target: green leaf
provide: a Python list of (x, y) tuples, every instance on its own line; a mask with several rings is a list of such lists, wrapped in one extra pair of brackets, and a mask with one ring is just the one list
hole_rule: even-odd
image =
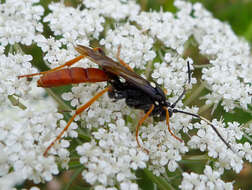
[(142, 170), (144, 171), (144, 172), (150, 180), (156, 184), (157, 184), (158, 188), (161, 190), (172, 190), (174, 189), (171, 184), (167, 183), (162, 177), (155, 176), (152, 172), (147, 169)]

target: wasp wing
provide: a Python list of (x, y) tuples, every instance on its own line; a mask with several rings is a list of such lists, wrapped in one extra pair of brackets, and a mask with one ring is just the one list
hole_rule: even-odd
[(132, 71), (128, 69), (119, 63), (106, 56), (102, 49), (98, 48), (94, 50), (88, 47), (87, 47), (79, 45), (74, 48), (80, 53), (80, 54), (85, 55), (92, 61), (98, 64), (105, 71), (114, 74), (123, 78), (128, 82), (150, 95), (156, 94), (156, 90), (152, 87), (148, 81), (139, 75)]

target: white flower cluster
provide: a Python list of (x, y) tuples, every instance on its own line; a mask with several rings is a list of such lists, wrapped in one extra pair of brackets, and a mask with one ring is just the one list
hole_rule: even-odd
[[(247, 105), (251, 104), (251, 97), (252, 89), (250, 85), (252, 81), (252, 66), (249, 45), (234, 34), (229, 25), (223, 23), (212, 17), (213, 16), (198, 3), (191, 5), (190, 3), (182, 1), (175, 1), (175, 4), (179, 10), (175, 15), (165, 12), (142, 12), (131, 19), (141, 26), (141, 29), (148, 31), (151, 36), (157, 38), (164, 43), (164, 45), (175, 50), (179, 55), (183, 54), (185, 45), (189, 38), (193, 36), (196, 41), (199, 45), (200, 53), (208, 57), (212, 67), (203, 69), (203, 74), (202, 79), (207, 82), (207, 87), (212, 91), (206, 97), (206, 104), (218, 104), (221, 100), (221, 104), (224, 108), (227, 111), (239, 106), (246, 109)], [(193, 12), (194, 17), (190, 16)]]
[[(179, 56), (177, 56), (172, 53), (166, 53), (164, 59), (162, 63), (154, 63), (155, 68), (152, 74), (152, 77), (156, 80), (159, 85), (163, 85), (164, 87), (167, 91), (167, 95), (175, 94), (175, 99), (182, 93), (183, 89), (188, 82), (188, 73), (187, 62), (188, 60), (191, 65), (192, 61), (191, 59), (185, 60)], [(191, 78), (190, 86), (196, 83), (196, 78)], [(186, 88), (189, 88), (188, 84)], [(189, 68), (192, 69), (194, 68)]]
[(250, 120), (250, 122), (246, 128), (244, 128), (244, 131), (248, 134), (252, 134), (252, 122)]
[(34, 5), (40, 1), (38, 0), (21, 1), (11, 0), (6, 0), (5, 3), (0, 3), (0, 41), (1, 45), (5, 46), (8, 44), (21, 43), (25, 45), (31, 45), (33, 40), (37, 37), (37, 32), (43, 32), (43, 25), (40, 21), (41, 17), (44, 13), (44, 8), (40, 5)]
[(179, 185), (180, 189), (184, 190), (199, 189), (197, 190), (204, 189), (209, 189), (228, 190), (233, 189), (233, 185), (232, 182), (225, 183), (224, 181), (220, 179), (220, 177), (223, 173), (223, 171), (219, 170), (214, 170), (209, 166), (207, 164), (204, 170), (204, 174), (198, 175), (200, 174), (193, 173), (193, 172), (189, 174), (187, 173), (183, 173), (183, 179), (181, 184), (180, 187)]
[(251, 144), (250, 144), (247, 142), (246, 142), (242, 145), (243, 144), (239, 144), (240, 147), (239, 147), (241, 151), (240, 152), (241, 156), (245, 158), (245, 159), (251, 163), (252, 161), (252, 151), (251, 151), (252, 149)]
[(252, 154), (252, 149), (248, 150), (245, 145), (240, 144), (236, 144), (236, 140), (240, 140), (242, 138), (243, 134), (239, 127), (239, 123), (236, 122), (232, 123), (228, 123), (228, 125), (225, 129), (225, 124), (216, 120), (213, 120), (212, 123), (219, 132), (224, 139), (230, 144), (234, 152), (230, 149), (228, 149), (210, 126), (203, 121), (193, 124), (198, 130), (197, 132), (197, 136), (192, 136), (188, 143), (191, 148), (197, 148), (203, 151), (208, 150), (208, 155), (214, 158), (218, 158), (218, 163), (219, 167), (228, 169), (232, 169), (238, 173), (240, 172), (243, 166), (243, 162), (242, 157), (246, 154), (249, 161)]
[(54, 34), (63, 37), (62, 41), (66, 44), (69, 43), (76, 44), (88, 44), (90, 36), (97, 39), (99, 35), (103, 30), (102, 23), (106, 22), (103, 17), (99, 15), (99, 13), (93, 10), (89, 10), (85, 9), (84, 10), (76, 9), (72, 7), (67, 7), (61, 3), (53, 3), (49, 5), (49, 8), (52, 12), (43, 19), (44, 22), (49, 22), (49, 25)]
[[(15, 109), (2, 112), (0, 120), (0, 142), (1, 150), (0, 173), (1, 176), (7, 175), (12, 170), (21, 174), (22, 180), (30, 179), (37, 183), (44, 181), (49, 181), (52, 179), (52, 175), (58, 174), (58, 167), (54, 156), (44, 157), (43, 153), (52, 140), (53, 140), (62, 129), (62, 127), (58, 128), (57, 125), (58, 120), (62, 119), (62, 115), (56, 112), (57, 111), (54, 105), (51, 101), (44, 101), (38, 102), (37, 107), (29, 108), (25, 110), (21, 110)], [(68, 141), (62, 140), (60, 144), (56, 144), (51, 151), (55, 154), (59, 155), (63, 167), (66, 167), (68, 160), (69, 153), (66, 149), (69, 145)], [(44, 104), (44, 107), (40, 106)], [(65, 125), (64, 121), (63, 125)]]
[[(17, 190), (13, 188), (16, 184), (18, 184), (22, 183), (23, 179), (20, 173), (16, 172), (12, 172), (12, 173), (5, 175), (4, 176), (0, 178), (0, 189), (7, 190)], [(3, 155), (5, 158), (5, 155), (4, 154), (0, 154)], [(1, 173), (0, 175), (1, 177)]]
[(109, 29), (106, 33), (106, 37), (100, 41), (100, 44), (105, 46), (105, 48), (110, 50), (109, 56), (115, 56), (118, 50), (118, 47), (121, 46), (120, 57), (123, 60), (132, 68), (137, 68), (144, 69), (146, 64), (150, 61), (151, 61), (155, 58), (156, 54), (152, 49), (154, 41), (152, 38), (144, 34), (134, 26), (127, 23), (126, 24), (119, 26), (118, 26), (113, 30)]
[[(46, 54), (43, 57), (43, 58), (45, 62), (50, 68), (54, 68), (63, 64), (67, 61), (72, 59), (77, 56), (78, 53), (74, 50), (74, 48), (73, 44), (67, 44), (67, 49), (63, 48), (64, 44), (63, 44), (62, 40), (56, 40), (56, 39), (52, 37), (48, 39), (47, 40), (44, 36), (40, 35), (36, 40), (38, 46), (41, 47), (42, 51)], [(83, 65), (82, 66), (86, 67), (89, 65)]]
[[(158, 176), (165, 173), (167, 168), (169, 171), (174, 172), (178, 166), (177, 162), (181, 160), (181, 154), (188, 152), (188, 148), (184, 145), (186, 144), (180, 142), (172, 136), (171, 135), (168, 130), (166, 125), (165, 122), (160, 122), (154, 126), (150, 125), (148, 127), (142, 127), (141, 132), (142, 130), (142, 134), (141, 137), (143, 140), (142, 144), (146, 149), (150, 151), (149, 155), (150, 157), (150, 162), (149, 169), (153, 171), (154, 174)], [(171, 125), (173, 126), (172, 122)]]
[(229, 25), (213, 18), (210, 13), (203, 9), (200, 4), (195, 4), (194, 8), (197, 25), (197, 29), (194, 33), (194, 36), (198, 43), (201, 54), (208, 56), (212, 67), (202, 69), (203, 74), (202, 79), (207, 82), (207, 86), (212, 92), (206, 96), (207, 99), (206, 104), (218, 104), (221, 100), (221, 104), (227, 112), (237, 107), (241, 107), (246, 110), (247, 105), (251, 104), (251, 96), (249, 95), (252, 91), (251, 85), (252, 79), (252, 65), (249, 44), (236, 36)]
[(1, 110), (9, 103), (8, 98), (8, 96), (15, 95), (17, 99), (19, 95), (27, 99), (29, 95), (28, 91), (29, 92), (31, 88), (25, 80), (21, 81), (22, 80), (18, 80), (17, 76), (23, 74), (36, 72), (37, 70), (33, 68), (32, 67), (30, 63), (32, 59), (32, 55), (22, 55), (18, 53), (17, 55), (9, 54), (10, 55), (6, 56), (3, 54), (0, 55), (0, 74), (1, 72), (0, 79), (0, 110)]
[[(23, 180), (29, 179), (32, 180), (36, 183), (43, 181), (49, 181), (52, 179), (52, 175), (58, 174), (58, 166), (54, 157), (51, 156), (47, 158), (43, 156), (43, 153), (52, 140), (54, 140), (61, 130), (65, 127), (66, 123), (65, 121), (60, 121), (60, 127), (57, 127), (57, 123), (62, 119), (62, 115), (57, 112), (56, 106), (52, 100), (48, 99), (42, 101), (39, 97), (42, 97), (44, 91), (42, 89), (35, 87), (35, 80), (29, 82), (25, 79), (18, 80), (17, 76), (24, 74), (37, 72), (37, 70), (31, 67), (30, 62), (33, 56), (27, 55), (22, 55), (18, 53), (14, 55), (9, 53), (7, 57), (3, 53), (0, 57), (1, 83), (1, 96), (0, 135), (0, 147), (1, 152), (0, 167), (0, 176), (7, 176), (2, 179), (11, 180), (11, 176), (16, 176), (15, 172), (21, 175), (18, 179)], [(56, 144), (50, 152), (58, 155), (62, 167), (67, 167), (69, 159), (69, 154), (66, 149), (69, 145), (68, 141), (62, 140), (60, 144)], [(15, 108), (10, 108), (9, 96), (12, 96), (26, 106), (26, 110), (23, 110)], [(76, 137), (77, 133), (70, 129), (69, 135)], [(6, 185), (14, 185), (19, 181), (13, 181), (13, 183), (2, 182)], [(73, 125), (70, 128), (77, 127)], [(19, 97), (23, 97), (22, 101)]]
[(114, 19), (118, 21), (121, 19), (126, 19), (127, 17), (131, 17), (137, 15), (140, 9), (140, 6), (136, 4), (137, 3), (133, 0), (109, 0), (111, 1), (103, 0), (83, 0), (83, 4), (88, 8), (95, 10), (98, 14), (102, 14), (103, 16)]
[(187, 41), (192, 34), (194, 25), (193, 19), (190, 15), (190, 10), (191, 5), (192, 4), (188, 3), (174, 15), (169, 12), (143, 12), (130, 18), (131, 20), (136, 22), (140, 26), (143, 31), (147, 31), (154, 38), (156, 38), (162, 42), (166, 47), (174, 49), (178, 54), (182, 55), (184, 50), (184, 46)]
[[(57, 40), (53, 37), (51, 37), (48, 39), (41, 35), (40, 34), (36, 40), (37, 44), (42, 50), (45, 54), (44, 53), (43, 59), (49, 68), (54, 68), (64, 64), (65, 62), (70, 60), (74, 58), (78, 55), (80, 55), (75, 51), (74, 46), (73, 44), (66, 44), (67, 48), (63, 48), (65, 42), (64, 38)], [(98, 65), (86, 59), (82, 59), (77, 63), (74, 66), (86, 68), (91, 67), (98, 67)], [(88, 45), (88, 41), (87, 44), (81, 44), (89, 46)]]
[[(181, 155), (189, 151), (188, 147), (183, 143), (174, 138), (168, 130), (167, 128), (166, 121), (158, 123), (154, 126), (151, 124), (146, 127), (142, 126), (140, 130), (140, 135), (143, 141), (142, 144), (148, 151), (149, 149), (149, 154), (150, 160), (149, 169), (152, 170), (155, 175), (163, 175), (166, 171), (166, 166), (169, 171), (174, 172), (178, 166), (179, 166), (177, 162), (181, 160), (182, 156)], [(192, 127), (188, 124), (191, 122), (192, 117), (187, 115), (179, 114), (174, 114), (170, 121), (171, 130), (174, 134), (180, 138), (179, 131), (183, 130), (186, 134), (188, 131), (187, 126)], [(188, 109), (187, 107), (186, 111), (189, 111), (193, 113), (197, 111), (197, 109)]]
[(120, 118), (116, 122), (116, 124), (110, 123), (107, 129), (101, 128), (97, 132), (93, 132), (94, 139), (98, 141), (98, 143), (93, 140), (89, 143), (85, 143), (82, 145), (77, 147), (77, 152), (81, 155), (80, 162), (85, 165), (86, 169), (82, 173), (85, 180), (89, 183), (94, 185), (98, 185), (97, 189), (102, 185), (105, 187), (113, 187), (118, 181), (120, 184), (120, 189), (138, 189), (137, 185), (133, 182), (136, 178), (134, 171), (140, 168), (146, 168), (146, 161), (148, 161), (148, 157), (146, 153), (142, 151), (137, 149), (137, 145), (132, 134), (129, 129), (125, 124), (124, 120)]

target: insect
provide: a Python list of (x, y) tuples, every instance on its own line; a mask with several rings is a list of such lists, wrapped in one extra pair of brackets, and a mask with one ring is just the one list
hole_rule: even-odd
[[(114, 100), (125, 99), (126, 104), (130, 107), (137, 109), (143, 110), (145, 114), (139, 121), (136, 127), (136, 140), (139, 147), (141, 147), (138, 137), (139, 129), (142, 124), (149, 116), (153, 116), (161, 121), (166, 120), (169, 132), (173, 137), (181, 142), (184, 142), (171, 131), (169, 123), (169, 118), (175, 113), (180, 113), (190, 115), (196, 118), (203, 120), (208, 123), (227, 147), (231, 149), (230, 145), (227, 143), (212, 123), (202, 116), (192, 113), (179, 110), (175, 108), (176, 104), (180, 101), (186, 92), (185, 88), (182, 93), (175, 102), (171, 104), (166, 100), (166, 96), (164, 92), (156, 83), (152, 83), (135, 73), (124, 61), (120, 59), (120, 45), (118, 49), (117, 56), (118, 62), (106, 56), (104, 52), (101, 48), (90, 48), (82, 45), (78, 45), (74, 48), (81, 54), (79, 56), (69, 61), (62, 65), (47, 71), (38, 73), (18, 76), (18, 78), (31, 77), (37, 75), (41, 75), (40, 79), (36, 82), (39, 87), (49, 88), (57, 86), (87, 82), (93, 83), (96, 82), (102, 82), (107, 81), (109, 86), (98, 93), (85, 104), (77, 108), (74, 115), (70, 119), (65, 127), (52, 143), (47, 148), (44, 153), (44, 156), (46, 156), (51, 147), (59, 140), (74, 120), (75, 117), (84, 111), (101, 96), (105, 93), (108, 92), (109, 97)], [(101, 68), (91, 68), (69, 67), (81, 59), (85, 58), (85, 57), (98, 64)], [(187, 62), (188, 72), (188, 83), (190, 83), (191, 77), (190, 66)], [(143, 149), (147, 152), (149, 150)]]

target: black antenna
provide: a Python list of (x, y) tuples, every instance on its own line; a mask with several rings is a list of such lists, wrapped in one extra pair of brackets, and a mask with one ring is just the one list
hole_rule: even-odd
[[(208, 124), (210, 125), (217, 135), (222, 141), (226, 146), (234, 152), (234, 151), (231, 147), (229, 143), (226, 141), (225, 140), (221, 135), (216, 128), (210, 121), (203, 117), (199, 115), (192, 113), (188, 112), (175, 109), (174, 109), (176, 105), (182, 98), (185, 94), (186, 93), (186, 89), (185, 87), (182, 93), (176, 101), (169, 107), (173, 108), (169, 110), (174, 113), (181, 113), (195, 117), (204, 121)], [(188, 75), (188, 84), (190, 84), (191, 80), (191, 73), (189, 61), (187, 61)]]
[[(182, 99), (186, 92), (186, 88), (185, 87), (182, 93), (174, 103), (170, 106), (171, 108), (175, 108), (176, 104)], [(191, 80), (191, 73), (189, 61), (187, 61), (188, 75), (188, 84), (190, 84)]]
[(228, 148), (229, 148), (234, 152), (229, 143), (226, 141), (224, 139), (216, 128), (210, 121), (203, 117), (199, 115), (188, 112), (183, 111), (175, 109), (173, 109), (172, 112), (175, 113), (182, 113), (187, 115), (191, 115), (191, 116), (195, 117), (204, 121), (208, 124), (210, 125), (217, 135)]

